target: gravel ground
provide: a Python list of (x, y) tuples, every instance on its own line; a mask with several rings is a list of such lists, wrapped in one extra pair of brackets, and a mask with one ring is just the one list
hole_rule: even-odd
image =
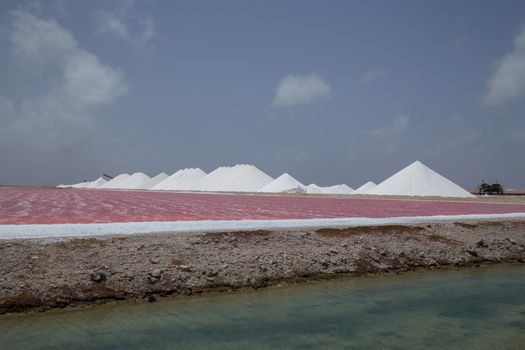
[(455, 222), (397, 226), (399, 225), (306, 231), (271, 232), (266, 231), (219, 233), (157, 234), (71, 239), (57, 241), (41, 240), (0, 240), (0, 314), (32, 310), (83, 306), (117, 300), (156, 300), (159, 296), (182, 295), (229, 291), (245, 288), (259, 288), (278, 283), (344, 276), (357, 276), (373, 273), (400, 272), (419, 269), (433, 269), (451, 266), (479, 266), (501, 262), (525, 263), (525, 220)]

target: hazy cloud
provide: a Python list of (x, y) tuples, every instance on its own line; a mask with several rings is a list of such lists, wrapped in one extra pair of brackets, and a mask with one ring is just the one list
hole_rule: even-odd
[(53, 149), (86, 137), (95, 126), (95, 114), (92, 109), (108, 104), (127, 92), (128, 87), (124, 80), (124, 76), (118, 69), (102, 64), (96, 56), (80, 47), (71, 33), (62, 27), (53, 19), (43, 20), (30, 13), (19, 11), (13, 13), (11, 25), (8, 29), (8, 50), (23, 67), (38, 61), (37, 69), (43, 72), (51, 72), (53, 76), (41, 93), (34, 97), (27, 96), (17, 101), (0, 96), (0, 126), (4, 133), (1, 141), (21, 143), (34, 146), (40, 149)]
[(385, 69), (380, 67), (377, 67), (370, 69), (363, 74), (360, 79), (361, 84), (368, 84), (378, 80), (378, 79), (382, 78), (385, 74)]
[(289, 75), (282, 80), (277, 87), (275, 95), (274, 106), (283, 107), (292, 107), (297, 105), (310, 103), (330, 97), (332, 89), (323, 79), (322, 77), (315, 73), (302, 75)]
[(410, 120), (407, 116), (403, 115), (399, 115), (394, 118), (391, 124), (378, 128), (364, 131), (364, 135), (365, 134), (376, 140), (387, 140), (396, 138), (406, 131), (409, 125)]
[(454, 41), (454, 45), (457, 49), (458, 48), (465, 46), (470, 40), (470, 37), (466, 35), (465, 35), (458, 38)]
[(378, 128), (362, 130), (355, 133), (350, 137), (351, 142), (349, 150), (347, 154), (350, 160), (356, 160), (362, 158), (368, 158), (372, 157), (379, 160), (383, 156), (389, 156), (399, 151), (407, 140), (406, 134), (410, 126), (410, 118), (405, 115), (398, 115), (392, 119), (390, 123)]
[(490, 104), (498, 104), (525, 96), (525, 25), (519, 34), (514, 38), (514, 49), (499, 60), (492, 75), (489, 79), (487, 83), (488, 90), (485, 96), (485, 101)]
[(113, 9), (99, 11), (95, 13), (95, 20), (98, 31), (102, 33), (107, 33), (134, 45), (144, 46), (148, 45), (155, 36), (155, 23), (153, 19), (138, 12), (135, 7), (134, 1), (118, 1), (113, 3)]
[(72, 35), (57, 24), (53, 19), (49, 20), (40, 20), (29, 12), (15, 11), (13, 14), (13, 20), (11, 29), (8, 36), (11, 52), (21, 58), (25, 60), (44, 62), (61, 58), (75, 50), (78, 46)]
[(525, 141), (525, 127), (521, 127), (523, 128), (512, 129), (510, 133), (512, 138), (518, 141)]

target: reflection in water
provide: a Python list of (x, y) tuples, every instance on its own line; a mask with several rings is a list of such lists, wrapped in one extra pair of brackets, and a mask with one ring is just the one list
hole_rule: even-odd
[(157, 349), (189, 348), (194, 349), (225, 348), (231, 349), (316, 348), (377, 349), (521, 349), (525, 344), (525, 265), (474, 270), (420, 273), (414, 273), (403, 276), (387, 276), (325, 282), (246, 293), (167, 300), (152, 304), (127, 304), (60, 313), (6, 316), (0, 317), (0, 349), (42, 349), (46, 348), (93, 349), (107, 348), (116, 349), (142, 348)]

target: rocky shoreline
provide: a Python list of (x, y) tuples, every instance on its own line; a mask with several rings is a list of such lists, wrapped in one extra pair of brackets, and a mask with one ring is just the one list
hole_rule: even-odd
[(525, 220), (509, 220), (505, 221), (482, 221), (448, 222), (316, 230), (232, 232), (220, 233), (155, 234), (66, 239), (57, 241), (35, 240), (0, 240), (0, 314), (70, 307), (78, 307), (120, 300), (145, 300), (154, 301), (160, 296), (226, 292), (240, 289), (265, 287), (277, 283), (344, 276), (357, 276), (379, 273), (397, 273), (421, 269), (434, 269), (453, 266), (461, 267), (500, 263), (525, 263)]

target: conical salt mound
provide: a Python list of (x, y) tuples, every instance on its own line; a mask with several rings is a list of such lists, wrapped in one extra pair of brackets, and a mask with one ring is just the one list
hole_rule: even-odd
[(306, 193), (306, 187), (301, 183), (297, 180), (288, 174), (286, 172), (265, 186), (258, 190), (258, 192), (273, 193)]
[(147, 184), (151, 179), (150, 177), (141, 172), (136, 172), (119, 183), (116, 188), (123, 189), (146, 189)]
[(367, 194), (384, 195), (417, 196), (463, 197), (474, 197), (473, 195), (454, 183), (426, 166), (420, 162), (416, 161), (368, 191)]
[(150, 189), (154, 190), (195, 190), (197, 184), (199, 180), (207, 175), (206, 173), (199, 168), (186, 168), (188, 169), (183, 169), (176, 172), (155, 186)]
[(369, 181), (358, 188), (354, 191), (353, 190), (352, 194), (365, 194), (376, 186), (377, 185), (373, 182)]
[(327, 187), (322, 187), (322, 192), (325, 194), (349, 194), (353, 193), (353, 189), (349, 186), (345, 184), (338, 184), (340, 185), (336, 185)]
[(105, 184), (99, 187), (99, 188), (104, 189), (109, 189), (118, 188), (119, 183), (123, 181), (128, 177), (130, 176), (129, 174), (125, 173), (121, 174), (120, 174), (109, 181)]
[(77, 188), (89, 188), (89, 186), (93, 183), (89, 181), (85, 181), (80, 183), (79, 183), (71, 185), (72, 186), (68, 186), (68, 187)]
[(321, 194), (323, 193), (323, 189), (315, 184), (311, 184), (307, 186), (306, 187), (306, 193), (309, 194)]
[(100, 177), (96, 180), (91, 182), (86, 188), (91, 188), (93, 189), (98, 188), (107, 183), (107, 182), (104, 178)]
[(155, 186), (169, 177), (169, 175), (163, 172), (152, 178), (147, 182), (144, 184), (144, 188), (147, 189), (151, 189)]
[(271, 177), (253, 165), (243, 164), (242, 164), (231, 167), (222, 167), (215, 170), (200, 180), (196, 186), (196, 190), (203, 191), (234, 192), (255, 192), (274, 180)]

